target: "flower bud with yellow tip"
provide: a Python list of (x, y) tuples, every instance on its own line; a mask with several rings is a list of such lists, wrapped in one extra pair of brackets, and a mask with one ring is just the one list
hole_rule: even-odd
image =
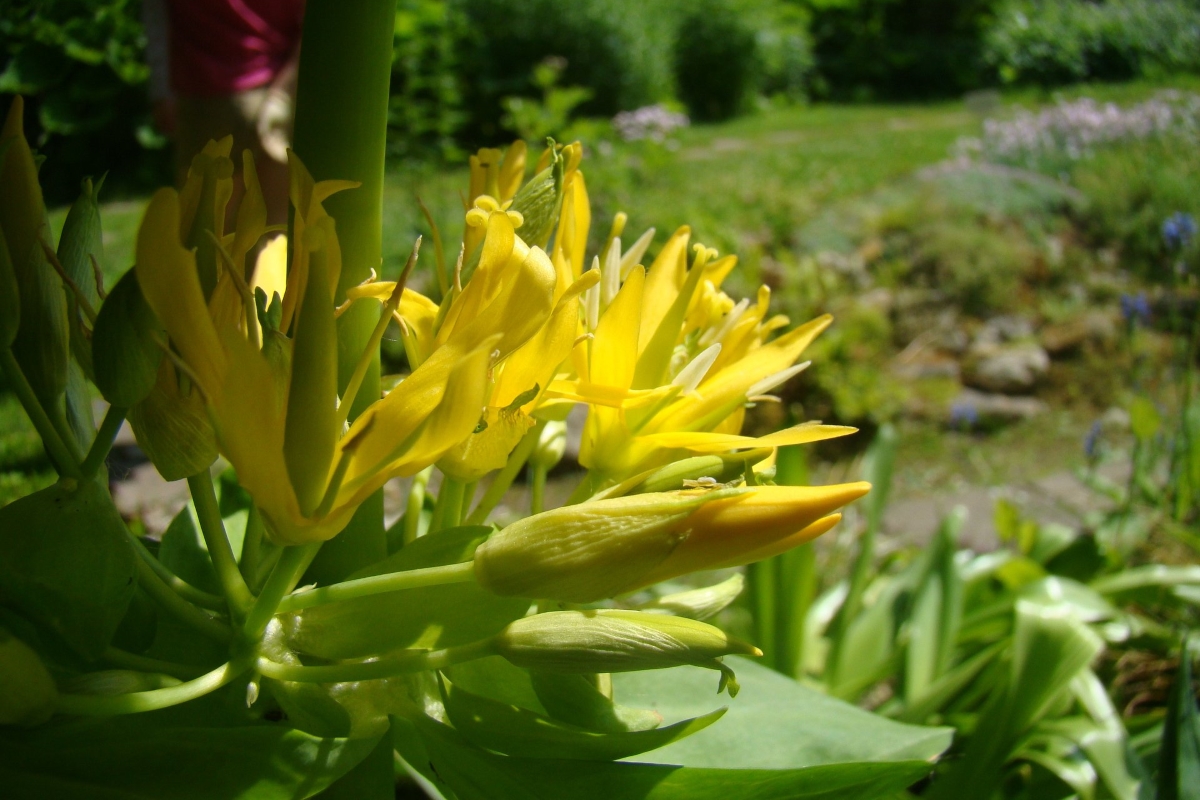
[(475, 551), (475, 575), (481, 586), (497, 594), (585, 603), (611, 597), (695, 571), (735, 566), (778, 554), (828, 531), (838, 519), (832, 512), (866, 494), (871, 485), (863, 482), (823, 487), (767, 487), (652, 493), (589, 502), (559, 508), (515, 522), (494, 535)]
[(625, 610), (603, 609), (599, 610), (553, 612), (534, 615), (513, 622), (492, 641), (497, 652), (516, 666), (546, 672), (571, 673), (607, 673), (667, 668), (685, 665), (700, 666), (722, 672), (721, 690), (728, 686), (731, 696), (737, 694), (737, 685), (731, 670), (718, 660), (722, 656), (734, 654), (760, 656), (758, 648), (729, 636), (715, 626), (682, 617)]

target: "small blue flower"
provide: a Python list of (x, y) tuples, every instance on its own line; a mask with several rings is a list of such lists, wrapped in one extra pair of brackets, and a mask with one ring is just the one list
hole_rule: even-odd
[(1085, 437), (1084, 442), (1084, 446), (1085, 454), (1090, 461), (1095, 458), (1101, 432), (1101, 422), (1098, 420), (1093, 423)]
[(975, 427), (979, 421), (979, 416), (978, 411), (972, 403), (966, 402), (955, 402), (950, 409), (950, 418), (949, 423), (952, 428), (969, 430)]
[(1120, 298), (1120, 307), (1122, 316), (1126, 322), (1135, 325), (1140, 322), (1144, 325), (1149, 323), (1151, 312), (1149, 301), (1145, 292), (1140, 292), (1136, 295), (1122, 294)]
[(1197, 233), (1197, 223), (1192, 215), (1182, 212), (1176, 212), (1164, 221), (1162, 227), (1162, 236), (1167, 249), (1173, 251), (1182, 249), (1188, 246)]

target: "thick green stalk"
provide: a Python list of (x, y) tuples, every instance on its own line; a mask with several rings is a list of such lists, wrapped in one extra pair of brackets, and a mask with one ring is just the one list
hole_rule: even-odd
[(39, 434), (46, 450), (57, 472), (64, 477), (80, 477), (81, 454), (73, 452), (74, 439), (62, 436), (33, 391), (10, 348), (0, 348), (0, 373), (4, 374), (11, 388), (26, 411)]
[(87, 716), (106, 716), (145, 712), (180, 704), (205, 695), (229, 683), (246, 670), (247, 666), (227, 663), (200, 677), (168, 688), (114, 695), (83, 695), (59, 694), (57, 704), (58, 711), (65, 714)]
[[(381, 267), (383, 179), (395, 8), (394, 0), (358, 0), (350, 10), (341, 0), (309, 0), (306, 7), (299, 72), (294, 148), (316, 180), (341, 179), (360, 181), (361, 187), (333, 196), (324, 204), (336, 223), (342, 254), (342, 265), (336, 302), (344, 300), (346, 289), (359, 283)], [(387, 555), (381, 492), (362, 505), (346, 529), (324, 546), (311, 566), (308, 578), (329, 584)], [(338, 319), (338, 355), (339, 393), (344, 391), (368, 343), (380, 313), (377, 303), (357, 303)], [(380, 396), (379, 356), (376, 350), (350, 411), (351, 420)]]
[(455, 664), (478, 659), (494, 654), (492, 640), (488, 639), (463, 645), (433, 651), (409, 651), (367, 662), (321, 666), (297, 666), (281, 664), (262, 657), (257, 662), (258, 671), (264, 676), (284, 681), (325, 683), (338, 682), (352, 682), (381, 679), (403, 674), (442, 669)]
[(382, 593), (429, 586), (468, 582), (474, 580), (474, 562), (464, 562), (456, 564), (429, 567), (363, 578), (292, 594), (284, 597), (278, 608), (279, 613), (293, 611), (314, 606)]
[(89, 451), (81, 467), (81, 471), (84, 477), (90, 478), (94, 476), (104, 464), (106, 458), (125, 419), (127, 409), (114, 406), (110, 406), (106, 413), (99, 430), (96, 434)]
[(187, 479), (203, 537), (229, 609), (232, 614), (245, 614), (254, 600), (239, 570), (231, 545), (224, 527), (211, 477), (206, 470)]

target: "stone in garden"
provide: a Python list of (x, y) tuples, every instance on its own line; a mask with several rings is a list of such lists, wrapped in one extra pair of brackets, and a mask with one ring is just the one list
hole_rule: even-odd
[(1007, 394), (1028, 394), (1048, 372), (1050, 360), (1046, 351), (1037, 344), (1018, 344), (991, 348), (973, 348), (973, 355), (966, 365), (963, 381), (969, 386), (989, 392), (997, 392)]
[(987, 320), (977, 333), (973, 343), (973, 347), (983, 347), (1003, 344), (1032, 337), (1033, 333), (1033, 326), (1032, 321), (1025, 317), (1018, 315), (1002, 315)]
[(965, 409), (970, 409), (974, 412), (969, 415), (975, 424), (982, 425), (1006, 424), (1030, 419), (1047, 411), (1048, 407), (1044, 402), (1035, 398), (1023, 397), (1015, 397), (1004, 394), (982, 392), (967, 388), (963, 390), (948, 407), (956, 412), (954, 421), (947, 417), (948, 424), (961, 421)]
[(1087, 345), (1105, 349), (1114, 344), (1118, 336), (1117, 323), (1111, 314), (1098, 311), (1093, 311), (1083, 316), (1045, 327), (1040, 334), (1041, 344), (1050, 355), (1055, 357), (1078, 351)]

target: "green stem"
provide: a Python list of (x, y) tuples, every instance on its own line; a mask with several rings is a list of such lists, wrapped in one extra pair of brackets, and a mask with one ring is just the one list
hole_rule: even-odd
[(256, 505), (252, 505), (249, 509), (239, 565), (240, 572), (248, 588), (252, 592), (258, 576), (258, 568), (262, 554), (262, 547), (264, 535), (264, 527), (261, 513)]
[(233, 614), (244, 614), (254, 600), (240, 572), (224, 527), (210, 473), (205, 470), (187, 479), (204, 540), (230, 610)]
[(149, 552), (141, 541), (127, 530), (127, 536), (141, 560), (145, 562), (160, 580), (184, 600), (199, 607), (217, 611), (226, 611), (227, 607), (224, 598), (201, 590), (178, 577)]
[(363, 578), (292, 594), (282, 598), (277, 612), (289, 612), (320, 605), (383, 593), (428, 586), (468, 582), (474, 580), (474, 561), (455, 564), (417, 569)]
[(409, 492), (404, 519), (403, 542), (406, 546), (418, 538), (421, 513), (423, 509), (428, 481), (432, 471), (432, 466), (415, 475)]
[[(335, 302), (342, 303), (347, 289), (363, 282), (382, 262), (382, 206), (395, 14), (395, 0), (358, 0), (349, 14), (343, 0), (308, 0), (304, 20), (296, 106), (294, 149), (316, 180), (339, 179), (359, 181), (361, 186), (326, 199), (325, 208), (337, 223), (342, 265)], [(346, 528), (322, 550), (310, 569), (310, 578), (323, 582), (334, 582), (388, 555), (381, 492), (364, 502)], [(382, 312), (376, 303), (355, 303), (337, 320), (339, 392), (343, 397)], [(378, 349), (370, 354), (368, 367), (349, 409), (350, 421), (380, 397)]]
[(105, 650), (104, 660), (117, 666), (146, 672), (166, 674), (185, 680), (189, 680), (198, 677), (203, 671), (193, 666), (176, 663), (148, 657), (132, 653), (110, 646)]
[(6, 377), (9, 385), (28, 415), (41, 438), (44, 446), (57, 471), (61, 476), (77, 478), (81, 477), (80, 467), (81, 457), (73, 451), (78, 447), (72, 436), (63, 438), (33, 391), (10, 348), (0, 349), (0, 370)]
[(203, 635), (220, 643), (228, 643), (232, 638), (232, 630), (222, 622), (210, 616), (177, 594), (157, 573), (144, 558), (137, 558), (138, 579), (143, 589), (168, 612), (181, 622), (191, 627)]
[(260, 640), (271, 618), (276, 614), (282, 600), (294, 587), (321, 547), (321, 543), (312, 544), (285, 548), (280, 556), (257, 599), (247, 615), (243, 628), (246, 638), (256, 642)]
[(545, 423), (540, 423), (529, 431), (513, 451), (504, 467), (495, 477), (477, 506), (466, 518), (465, 525), (481, 525), (503, 498), (527, 461), (537, 443)]
[(531, 468), (531, 515), (540, 514), (544, 509), (544, 497), (547, 474), (545, 466), (538, 464), (534, 464)]
[(59, 694), (57, 704), (57, 711), (64, 714), (88, 716), (107, 716), (145, 712), (173, 706), (204, 696), (227, 684), (246, 671), (247, 667), (226, 663), (212, 671), (192, 680), (167, 688), (116, 695), (81, 695)]
[(86, 478), (91, 478), (99, 471), (112, 447), (114, 441), (125, 419), (127, 409), (115, 406), (110, 406), (94, 439), (90, 449), (81, 467), (81, 473)]
[(262, 658), (257, 662), (258, 670), (263, 676), (285, 681), (323, 683), (352, 682), (381, 679), (403, 674), (442, 669), (452, 665), (489, 656), (494, 654), (491, 639), (439, 650), (408, 653), (368, 662), (322, 666), (301, 666), (285, 665)]
[(431, 532), (445, 528), (457, 527), (461, 522), (461, 516), (465, 486), (462, 482), (445, 476), (438, 492), (434, 515), (434, 522), (441, 524), (431, 525)]

